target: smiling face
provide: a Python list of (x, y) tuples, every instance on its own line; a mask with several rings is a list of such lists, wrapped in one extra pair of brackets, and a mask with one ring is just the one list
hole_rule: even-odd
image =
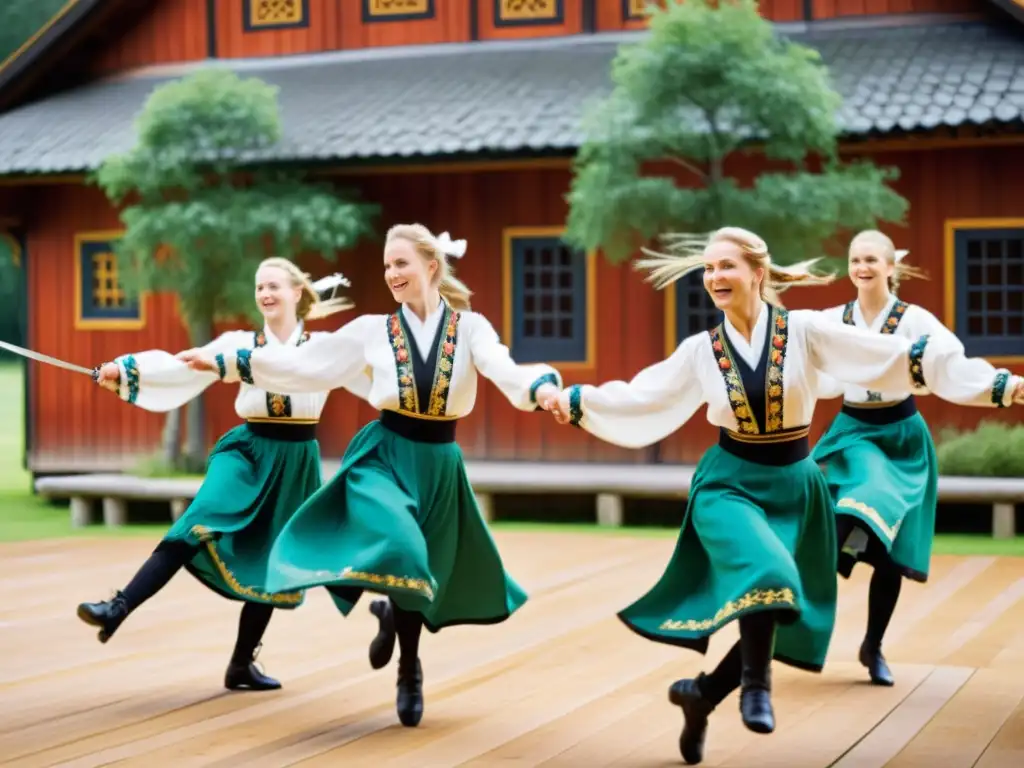
[(290, 274), (284, 269), (274, 266), (263, 266), (258, 271), (256, 277), (255, 297), (259, 310), (267, 321), (285, 317), (295, 317), (297, 313), (297, 308), (302, 292), (302, 287), (294, 285)]
[(384, 254), (385, 280), (396, 302), (403, 303), (417, 300), (424, 296), (438, 269), (438, 263), (434, 260), (429, 260), (420, 255), (413, 243), (403, 238), (395, 238), (386, 244)]
[(753, 268), (739, 245), (726, 240), (712, 243), (704, 252), (704, 285), (717, 308), (725, 311), (731, 308), (748, 306), (753, 295), (758, 294), (760, 283), (764, 275), (764, 268)]
[(887, 248), (881, 243), (865, 238), (851, 243), (848, 258), (848, 270), (851, 281), (858, 290), (888, 290), (889, 281), (894, 271), (894, 265), (885, 255)]

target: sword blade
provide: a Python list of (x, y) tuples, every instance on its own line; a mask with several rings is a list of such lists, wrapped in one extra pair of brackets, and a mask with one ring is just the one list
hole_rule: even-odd
[(0, 347), (21, 356), (71, 371), (84, 374), (93, 377), (93, 369), (87, 368), (63, 361), (59, 359), (26, 349), (10, 343), (0, 340)]

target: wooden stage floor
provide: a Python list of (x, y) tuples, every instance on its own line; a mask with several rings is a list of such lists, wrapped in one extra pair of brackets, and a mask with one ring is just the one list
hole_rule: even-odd
[[(694, 653), (645, 641), (621, 626), (613, 614), (653, 583), (672, 550), (672, 540), (516, 532), (497, 535), (509, 568), (531, 594), (531, 600), (512, 620), (498, 627), (455, 628), (423, 639), (426, 709), (419, 729), (402, 729), (394, 713), (394, 663), (382, 672), (371, 671), (365, 654), (376, 625), (363, 602), (347, 622), (339, 617), (321, 589), (299, 611), (276, 614), (259, 661), (286, 686), (278, 692), (228, 693), (220, 685), (234, 638), (238, 610), (183, 573), (128, 621), (106, 647), (73, 614), (80, 599), (104, 599), (132, 574), (155, 542), (140, 540), (74, 540), (1, 545), (0, 553), (0, 764), (7, 766), (203, 766), (265, 768), (284, 766), (681, 766), (676, 744), (682, 717), (666, 700), (667, 684), (716, 661), (736, 636), (731, 628), (715, 640), (706, 661)], [(712, 718), (705, 765), (792, 768), (967, 768), (1024, 767), (1024, 559), (936, 557), (929, 585), (906, 584), (885, 647), (898, 682), (891, 690), (869, 686), (855, 656), (865, 621), (868, 569), (841, 585), (840, 616), (826, 673), (816, 676), (775, 665), (777, 733), (753, 735), (740, 724), (735, 693)]]

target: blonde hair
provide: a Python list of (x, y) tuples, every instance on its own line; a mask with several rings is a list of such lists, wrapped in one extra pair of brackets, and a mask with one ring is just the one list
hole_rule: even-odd
[(766, 274), (759, 287), (762, 299), (776, 306), (783, 307), (779, 294), (791, 287), (825, 285), (834, 281), (835, 273), (824, 275), (812, 273), (809, 268), (821, 259), (816, 258), (785, 267), (773, 263), (765, 241), (753, 232), (737, 227), (723, 227), (709, 234), (700, 235), (688, 234), (669, 234), (661, 237), (666, 252), (657, 252), (645, 248), (641, 249), (648, 258), (638, 259), (634, 265), (636, 270), (646, 270), (650, 272), (647, 281), (653, 283), (658, 290), (664, 289), (690, 272), (703, 266), (706, 251), (711, 245), (721, 242), (728, 242), (738, 247), (752, 268), (763, 268)]
[(472, 292), (463, 282), (456, 278), (448, 259), (449, 255), (461, 257), (462, 250), (448, 250), (449, 241), (444, 233), (441, 238), (435, 237), (429, 229), (421, 224), (399, 224), (391, 227), (386, 234), (386, 244), (399, 239), (409, 242), (424, 260), (438, 262), (438, 270), (434, 279), (438, 281), (438, 289), (441, 296), (454, 310), (469, 310)]
[(890, 286), (892, 293), (896, 295), (902, 281), (912, 278), (923, 279), (928, 279), (927, 274), (921, 269), (905, 263), (904, 258), (910, 251), (896, 249), (892, 240), (882, 232), (875, 230), (865, 230), (858, 233), (851, 241), (849, 247), (850, 252), (858, 245), (876, 246), (881, 249), (881, 255), (890, 263), (894, 265), (894, 270), (890, 280)]
[[(302, 291), (296, 309), (297, 318), (304, 321), (323, 318), (335, 313), (353, 308), (356, 304), (347, 298), (333, 296), (340, 285), (348, 286), (349, 282), (342, 275), (338, 274), (313, 283), (309, 275), (301, 270), (291, 261), (282, 257), (269, 257), (260, 263), (257, 271), (265, 267), (271, 267), (281, 269), (289, 275), (293, 287), (300, 287)], [(328, 292), (332, 295), (327, 299), (321, 298), (321, 291)]]

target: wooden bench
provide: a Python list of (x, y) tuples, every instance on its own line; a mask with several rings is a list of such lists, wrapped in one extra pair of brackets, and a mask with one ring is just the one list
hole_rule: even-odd
[[(493, 520), (493, 496), (501, 494), (594, 494), (596, 519), (599, 525), (616, 527), (623, 525), (623, 497), (637, 497), (686, 500), (695, 467), (686, 465), (649, 465), (578, 463), (478, 462), (467, 462), (467, 471), (485, 518)], [(134, 500), (169, 501), (172, 521), (180, 517), (200, 487), (201, 479), (154, 479), (115, 474), (40, 477), (35, 484), (37, 492), (47, 498), (70, 498), (72, 525), (86, 525), (91, 521), (94, 504), (101, 500), (104, 524), (113, 526), (123, 525), (127, 518), (127, 503)], [(939, 484), (939, 502), (992, 504), (992, 534), (996, 538), (1011, 538), (1016, 535), (1015, 504), (1024, 502), (1024, 478), (940, 477)], [(340, 465), (337, 461), (324, 463), (324, 478), (332, 477)]]

